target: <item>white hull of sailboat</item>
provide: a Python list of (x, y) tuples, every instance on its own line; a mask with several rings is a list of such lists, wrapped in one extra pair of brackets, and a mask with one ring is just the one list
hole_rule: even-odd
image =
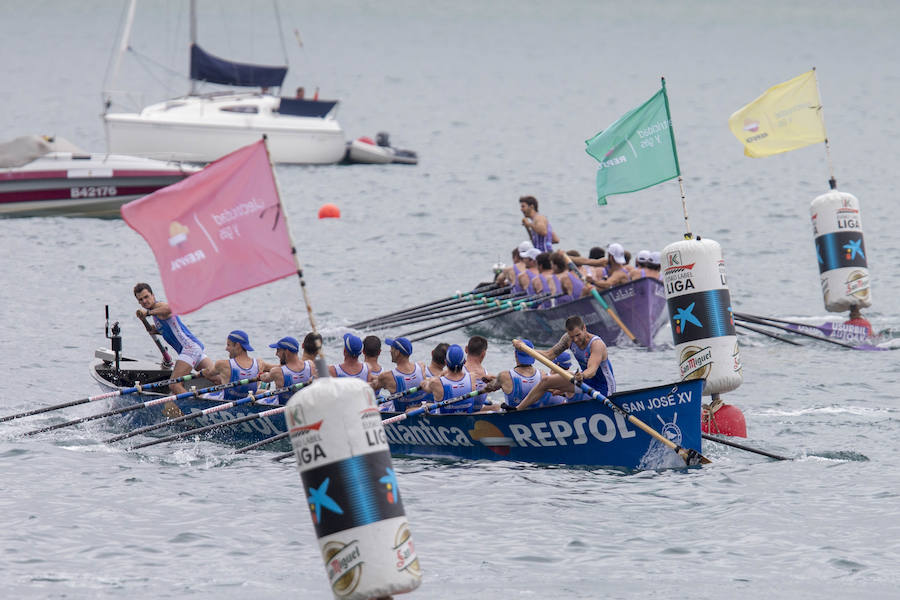
[(226, 127), (214, 124), (167, 122), (146, 119), (137, 114), (107, 114), (105, 118), (108, 148), (111, 152), (159, 159), (206, 163), (211, 162), (239, 148), (258, 141), (263, 134), (267, 134), (271, 160), (278, 163), (317, 164), (330, 164), (339, 162), (345, 154), (345, 139), (341, 128), (277, 129), (269, 127)]

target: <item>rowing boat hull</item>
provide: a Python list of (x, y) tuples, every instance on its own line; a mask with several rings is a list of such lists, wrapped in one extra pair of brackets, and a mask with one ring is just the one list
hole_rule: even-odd
[[(582, 467), (608, 466), (629, 469), (653, 469), (685, 466), (683, 462), (671, 451), (597, 400), (587, 400), (524, 411), (451, 415), (417, 415), (384, 427), (393, 454), (398, 456), (447, 458), (458, 460), (499, 460)], [(611, 398), (641, 420), (684, 448), (701, 450), (700, 422), (702, 381), (696, 380), (614, 394)], [(204, 438), (232, 445), (252, 444), (286, 431), (285, 417), (278, 414), (227, 427), (221, 427), (204, 434)], [(216, 405), (217, 401), (200, 398), (190, 398), (173, 403), (127, 412), (119, 416), (120, 427), (129, 430), (159, 423), (182, 414), (197, 413)], [(184, 425), (175, 425), (181, 430), (225, 422), (271, 409), (271, 405), (248, 404), (201, 416)], [(106, 391), (119, 389), (109, 378), (111, 370), (95, 362), (91, 370), (93, 376)], [(161, 395), (144, 393), (113, 399), (113, 407), (121, 407)], [(168, 371), (157, 370), (150, 377), (144, 369), (145, 381), (166, 379)], [(287, 450), (291, 447), (285, 439), (266, 447), (275, 450)], [(385, 412), (383, 418), (397, 415)]]
[[(565, 330), (566, 318), (577, 315), (582, 317), (589, 332), (599, 336), (609, 346), (620, 344), (629, 339), (609, 314), (592, 296), (586, 296), (572, 302), (553, 307), (510, 312), (474, 325), (469, 328), (470, 332), (500, 339), (527, 338), (538, 346), (549, 346), (555, 344)], [(658, 279), (642, 278), (601, 292), (602, 297), (634, 335), (638, 344), (652, 349), (654, 336), (666, 324), (667, 318), (665, 292), (662, 284)]]

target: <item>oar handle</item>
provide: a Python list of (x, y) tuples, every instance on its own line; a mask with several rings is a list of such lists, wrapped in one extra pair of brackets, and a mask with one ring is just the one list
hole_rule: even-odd
[(421, 391), (421, 387), (413, 387), (408, 389), (401, 392), (397, 392), (384, 398), (377, 400), (377, 404), (384, 404), (386, 403), (420, 391)]
[(147, 320), (147, 316), (145, 315), (140, 317), (140, 319), (151, 338), (161, 353), (165, 365), (170, 365), (174, 364), (170, 356), (165, 348), (154, 333), (151, 326)]
[(514, 339), (512, 343), (517, 350), (528, 354), (558, 374), (566, 378), (572, 383), (579, 386), (582, 390), (614, 411), (622, 415), (630, 422), (647, 433), (655, 439), (673, 450), (690, 466), (698, 464), (711, 462), (694, 449), (686, 449), (676, 444), (633, 415), (624, 408), (613, 402), (607, 397), (601, 394), (555, 363), (542, 354), (527, 346), (518, 339)]

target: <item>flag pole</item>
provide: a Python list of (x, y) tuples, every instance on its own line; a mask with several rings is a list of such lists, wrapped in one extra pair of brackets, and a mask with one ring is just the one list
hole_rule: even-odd
[(689, 222), (688, 213), (686, 205), (686, 195), (682, 176), (680, 170), (680, 166), (677, 154), (677, 148), (674, 135), (674, 126), (672, 122), (667, 94), (665, 90), (665, 77), (661, 77), (661, 82), (666, 111), (666, 115), (669, 122), (669, 129), (676, 169), (678, 176), (677, 178), (679, 185), (682, 203), (685, 226), (685, 230), (684, 239), (688, 240), (693, 239)]
[(823, 131), (826, 131), (826, 135), (824, 141), (826, 157), (830, 176), (828, 181), (829, 183), (830, 189), (836, 189), (837, 183), (834, 175), (834, 171), (832, 159), (830, 151), (830, 147), (824, 120), (824, 108), (822, 103), (816, 71), (816, 66), (812, 67), (813, 76), (816, 86), (817, 95), (820, 104), (817, 108), (817, 112), (819, 116), (822, 125)]
[[(312, 332), (319, 335), (316, 326), (309, 297), (307, 291), (302, 269), (287, 215), (280, 194), (280, 188), (274, 166), (269, 151), (267, 139), (267, 135), (263, 133), (262, 138), (266, 152), (275, 185), (275, 190), (281, 214), (285, 221), (285, 228), (291, 244), (291, 252), (294, 259), (298, 277)], [(325, 363), (324, 352), (320, 343), (318, 350), (317, 357), (315, 363), (318, 377), (327, 377), (329, 372)]]

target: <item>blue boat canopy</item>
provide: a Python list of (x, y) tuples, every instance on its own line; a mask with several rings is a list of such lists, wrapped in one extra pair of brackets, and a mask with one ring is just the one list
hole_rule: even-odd
[(316, 117), (324, 118), (334, 107), (338, 101), (312, 100), (287, 98), (281, 97), (278, 112), (281, 114), (297, 116)]
[(191, 44), (191, 61), (190, 76), (192, 80), (245, 87), (281, 87), (287, 72), (287, 66), (267, 66), (233, 62), (213, 56), (202, 49), (197, 44)]

